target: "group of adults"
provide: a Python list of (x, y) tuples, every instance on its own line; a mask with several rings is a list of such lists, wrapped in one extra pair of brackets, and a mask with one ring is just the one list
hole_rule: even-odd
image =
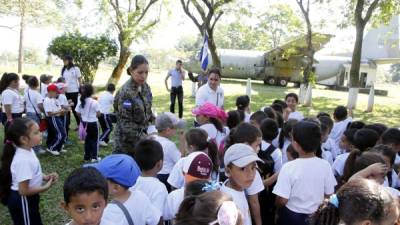
[[(149, 70), (149, 62), (143, 55), (137, 55), (132, 58), (131, 64), (127, 70), (128, 75), (132, 77), (120, 88), (115, 97), (114, 104), (115, 113), (117, 117), (117, 121), (114, 134), (114, 152), (132, 152), (136, 142), (147, 135), (147, 129), (149, 125), (153, 123), (155, 118), (152, 112), (152, 102), (153, 98), (152, 93), (147, 81)], [(196, 94), (196, 98), (195, 103), (197, 107), (207, 102), (211, 103), (221, 108), (224, 108), (224, 90), (220, 87), (221, 75), (220, 70), (216, 69), (212, 69), (207, 72), (208, 78), (208, 82), (199, 88)], [(183, 117), (183, 81), (185, 78), (185, 73), (182, 64), (182, 60), (177, 60), (175, 68), (169, 70), (165, 80), (166, 89), (170, 92), (170, 111), (175, 114), (175, 103), (177, 98), (178, 102), (179, 118)], [(168, 87), (168, 79), (171, 78), (171, 88)]]

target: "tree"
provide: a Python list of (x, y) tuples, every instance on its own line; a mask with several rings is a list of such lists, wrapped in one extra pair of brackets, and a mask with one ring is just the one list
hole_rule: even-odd
[(81, 35), (80, 33), (68, 33), (53, 39), (48, 48), (48, 52), (61, 58), (68, 54), (69, 55), (73, 56), (75, 64), (80, 68), (84, 81), (87, 82), (92, 83), (100, 62), (111, 56), (115, 56), (117, 52), (117, 46), (115, 41), (109, 39), (108, 37), (104, 36), (93, 38)]
[(350, 72), (350, 76), (348, 105), (347, 105), (350, 110), (356, 107), (357, 98), (359, 85), (360, 85), (360, 75), (359, 77), (361, 59), (362, 51), (362, 47), (364, 32), (366, 26), (372, 18), (375, 22), (382, 22), (386, 23), (389, 22), (393, 15), (400, 12), (400, 5), (397, 0), (348, 0), (347, 3), (345, 17), (348, 21), (345, 21), (345, 25), (351, 24), (355, 24), (356, 30), (356, 39), (353, 52), (352, 58), (352, 62)]
[(213, 62), (213, 66), (219, 68), (221, 67), (221, 63), (217, 53), (217, 47), (214, 40), (214, 29), (216, 24), (223, 14), (223, 6), (233, 1), (234, 0), (180, 0), (184, 11), (187, 16), (192, 20), (200, 32), (201, 36), (204, 36), (206, 32), (208, 36), (208, 47), (210, 51)]
[[(0, 14), (8, 16), (15, 16), (19, 18), (19, 40), (18, 63), (18, 73), (22, 73), (22, 68), (24, 60), (24, 38), (25, 30), (27, 25), (44, 25), (55, 24), (60, 21), (59, 13), (64, 6), (63, 1), (61, 0), (0, 0)], [(1, 26), (11, 28), (13, 27), (7, 26)]]
[(119, 60), (113, 71), (108, 83), (112, 83), (116, 84), (120, 78), (131, 52), (129, 48), (133, 42), (138, 40), (143, 37), (155, 26), (158, 21), (158, 18), (150, 20), (146, 20), (145, 17), (149, 12), (150, 8), (156, 4), (159, 0), (127, 1), (111, 0), (102, 0), (102, 11), (106, 13), (106, 15), (110, 17), (118, 34), (119, 50)]

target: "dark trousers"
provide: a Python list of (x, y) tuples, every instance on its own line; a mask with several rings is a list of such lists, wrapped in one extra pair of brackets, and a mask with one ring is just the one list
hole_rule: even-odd
[(63, 126), (63, 117), (58, 116), (54, 116), (52, 117), (47, 117), (48, 127), (48, 134), (46, 142), (48, 148), (52, 151), (61, 151), (62, 147), (65, 142), (66, 136), (65, 128)]
[(10, 195), (8, 199), (7, 205), (13, 221), (14, 225), (43, 225), (40, 214), (39, 209), (40, 196), (38, 194), (31, 196), (23, 196), (19, 195), (18, 191), (11, 191)]
[(179, 116), (179, 118), (182, 118), (183, 114), (183, 90), (182, 86), (177, 86), (179, 87), (173, 87), (171, 88), (170, 99), (171, 103), (170, 107), (170, 111), (171, 113), (175, 113), (175, 105), (176, 97), (178, 97)]
[(86, 122), (82, 121), (83, 124), (86, 128), (87, 134), (85, 140), (84, 151), (85, 149), (84, 156), (84, 160), (97, 159), (98, 155), (99, 141), (99, 132), (98, 123), (96, 122)]
[(277, 225), (309, 225), (309, 219), (310, 215), (306, 214), (297, 213), (290, 210), (286, 207), (283, 207), (278, 210), (278, 216)]
[(169, 174), (157, 174), (157, 177), (160, 181), (161, 182), (165, 185), (168, 191), (168, 193), (172, 191), (171, 185), (167, 182), (168, 176), (169, 178)]
[[(68, 100), (72, 100), (74, 104), (73, 108), (72, 106), (72, 111), (74, 115), (76, 122), (76, 123), (78, 127), (80, 123), (80, 119), (75, 110), (75, 108), (77, 104), (78, 100), (78, 97), (79, 93), (77, 92), (73, 92), (75, 93), (65, 93), (66, 97)], [(72, 113), (68, 112), (67, 119), (67, 124), (66, 129), (68, 133), (69, 129), (71, 118), (71, 114)]]
[[(8, 128), (11, 124), (12, 123), (7, 122), (7, 118), (6, 113), (2, 112), (4, 113), (1, 113), (1, 121), (4, 127), (4, 144), (6, 140), (6, 132)], [(12, 113), (12, 118), (15, 119), (20, 118), (22, 117), (22, 113)]]
[(110, 114), (101, 114), (99, 118), (99, 122), (103, 132), (100, 137), (100, 141), (103, 141), (107, 143), (109, 142), (109, 136), (111, 133), (113, 129), (113, 125), (110, 116)]
[(259, 193), (259, 199), (261, 215), (262, 223), (264, 225), (270, 225), (275, 224), (275, 213), (276, 209), (275, 205), (276, 195), (273, 194), (272, 191), (273, 186), (272, 186), (268, 188), (270, 189), (266, 189)]

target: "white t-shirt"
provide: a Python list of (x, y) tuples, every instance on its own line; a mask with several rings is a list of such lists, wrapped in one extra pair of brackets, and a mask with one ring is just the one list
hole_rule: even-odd
[(326, 151), (327, 151), (331, 152), (333, 159), (334, 161), (338, 155), (342, 154), (338, 144), (336, 144), (334, 140), (332, 138), (328, 137), (328, 139), (322, 144), (322, 148)]
[(236, 205), (240, 211), (243, 217), (243, 224), (246, 225), (250, 225), (252, 224), (251, 220), (250, 211), (246, 196), (244, 191), (237, 191), (225, 185), (227, 181), (221, 186), (220, 191), (221, 191), (231, 196)]
[(302, 113), (298, 111), (293, 111), (295, 112), (291, 112), (288, 117), (288, 119), (294, 119), (298, 121), (300, 121), (304, 119), (304, 117)]
[(44, 83), (41, 83), (40, 88), (40, 93), (43, 99), (47, 97), (47, 93), (48, 93), (47, 89), (48, 85)]
[(196, 94), (196, 97), (195, 102), (196, 106), (200, 106), (207, 102), (211, 103), (218, 107), (223, 108), (224, 104), (224, 93), (223, 89), (219, 86), (216, 91), (215, 91), (210, 88), (208, 83), (199, 88)]
[(57, 99), (58, 99), (59, 102), (61, 106), (68, 107), (69, 105), (68, 99), (67, 99), (65, 94), (59, 94)]
[(114, 100), (114, 96), (108, 91), (105, 91), (99, 96), (98, 100), (100, 112), (103, 114), (110, 114), (113, 107)]
[(246, 196), (247, 195), (254, 195), (259, 193), (265, 189), (261, 176), (257, 170), (255, 176), (253, 183), (252, 181), (252, 183), (249, 188), (245, 189)]
[(292, 142), (287, 139), (285, 139), (284, 142), (284, 144), (282, 148), (282, 164), (286, 164), (284, 163), (288, 162), (287, 151), (287, 149), (291, 143)]
[(224, 128), (224, 132), (222, 132), (218, 131), (214, 125), (210, 123), (208, 123), (200, 126), (199, 128), (204, 130), (208, 134), (208, 138), (211, 139), (215, 140), (218, 149), (221, 145), (221, 144), (229, 134), (230, 132), (229, 128), (225, 127)]
[(272, 141), (272, 143), (275, 147), (279, 148), (279, 137), (282, 129), (280, 127), (278, 130), (278, 134), (276, 138)]
[(76, 66), (73, 67), (69, 69), (65, 69), (62, 75), (64, 78), (67, 86), (66, 88), (66, 92), (69, 93), (79, 92), (79, 78), (81, 77), (81, 73), (79, 68)]
[(185, 74), (183, 70), (182, 71), (182, 73), (178, 71), (177, 70), (176, 68), (169, 70), (168, 75), (171, 76), (171, 87), (175, 87), (182, 86), (182, 74), (183, 72), (183, 76)]
[[(160, 220), (161, 214), (158, 209), (153, 206), (148, 198), (145, 194), (140, 191), (131, 191), (131, 195), (123, 204), (126, 208), (130, 215), (135, 225), (157, 225)], [(122, 210), (115, 204), (109, 203), (104, 210), (102, 217), (102, 221), (105, 225), (109, 221), (114, 224), (123, 225), (129, 225), (127, 220)]]
[(184, 188), (180, 188), (180, 189), (175, 190), (168, 194), (165, 204), (163, 215), (163, 219), (166, 220), (171, 220), (175, 218), (181, 204), (184, 199)]
[(139, 176), (134, 186), (130, 188), (131, 191), (138, 190), (142, 192), (148, 197), (150, 201), (160, 212), (161, 214), (162, 212), (163, 214), (166, 197), (167, 199), (168, 192), (164, 184), (160, 182), (157, 178), (151, 177), (145, 177)]
[(245, 115), (244, 122), (249, 123), (250, 123), (250, 119), (251, 115), (249, 113), (245, 112)]
[[(277, 148), (272, 152), (271, 156), (274, 161), (274, 173), (279, 172), (282, 167), (282, 153), (280, 149), (278, 148)], [(261, 148), (260, 151), (265, 151), (271, 144), (268, 143), (263, 140), (261, 144)]]
[(164, 157), (163, 163), (163, 167), (162, 168), (158, 174), (170, 174), (171, 171), (174, 166), (181, 157), (181, 153), (179, 149), (177, 148), (176, 144), (167, 138), (156, 135), (152, 135), (153, 139), (160, 143), (163, 149)]
[(310, 158), (300, 158), (286, 163), (282, 168), (278, 176), (278, 180), (273, 190), (273, 193), (288, 200), (286, 207), (292, 211), (297, 213), (310, 214), (314, 213), (318, 209), (319, 205), (323, 202), (325, 195), (330, 195), (334, 192), (334, 188), (337, 183), (329, 163), (322, 159), (315, 157)]
[(350, 152), (349, 152), (342, 154), (338, 156), (332, 165), (332, 168), (334, 175), (338, 176), (342, 176), (344, 171), (345, 164), (350, 154)]
[(33, 149), (27, 150), (17, 147), (16, 151), (11, 164), (10, 168), (12, 179), (11, 190), (18, 191), (19, 189), (19, 183), (24, 181), (29, 180), (29, 188), (36, 188), (42, 186), (43, 176), (41, 166), (39, 161)]
[(11, 105), (11, 113), (20, 113), (24, 112), (24, 106), (25, 108), (24, 102), (24, 98), (19, 94), (18, 90), (9, 88), (8, 88), (4, 90), (1, 95), (2, 99), (1, 101), (3, 106), (3, 112), (5, 112), (4, 104), (5, 105)]
[(58, 111), (61, 110), (61, 105), (56, 98), (51, 98), (47, 97), (44, 99), (43, 106), (47, 117), (49, 112), (53, 112), (53, 113)]
[(331, 131), (329, 135), (329, 137), (333, 139), (337, 146), (338, 145), (339, 145), (341, 137), (346, 129), (349, 123), (352, 122), (352, 118), (350, 117), (349, 117), (342, 121), (336, 122), (335, 122)]
[(82, 102), (78, 101), (75, 111), (81, 114), (82, 121), (87, 122), (97, 122), (98, 120), (97, 116), (97, 112), (99, 112), (99, 106), (97, 101), (91, 98), (86, 98), (85, 100), (85, 104), (84, 108), (81, 107), (81, 103)]
[[(39, 92), (35, 90), (29, 88), (27, 89), (26, 89), (24, 97), (25, 98), (26, 106), (26, 112), (32, 113), (36, 113), (40, 114), (41, 112), (41, 111), (38, 106), (38, 104), (42, 104), (43, 103), (43, 99)], [(28, 94), (29, 92), (29, 96)]]
[(333, 163), (333, 160), (332, 153), (328, 151), (325, 151), (323, 148), (322, 150), (322, 159), (326, 160), (332, 167)]
[[(391, 174), (392, 181), (392, 185), (390, 187), (395, 188), (399, 187), (399, 182), (398, 175), (394, 169), (392, 169), (392, 176)], [(389, 187), (389, 183), (387, 176), (385, 176), (385, 180), (383, 184), (384, 187)]]

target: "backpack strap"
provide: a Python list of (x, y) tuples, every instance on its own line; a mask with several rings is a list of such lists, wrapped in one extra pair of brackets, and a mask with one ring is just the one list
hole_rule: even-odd
[(123, 212), (127, 220), (129, 225), (134, 225), (132, 218), (125, 206), (120, 202), (115, 200), (114, 200), (109, 203), (114, 204), (118, 206)]
[(265, 151), (266, 154), (271, 155), (277, 148), (271, 144), (270, 145)]

